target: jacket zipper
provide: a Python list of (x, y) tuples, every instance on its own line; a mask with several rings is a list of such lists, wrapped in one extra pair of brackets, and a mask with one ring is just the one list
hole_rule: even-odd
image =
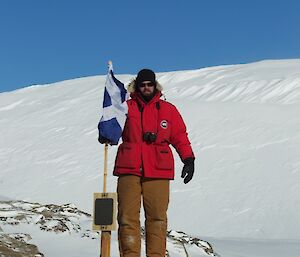
[[(143, 138), (143, 114), (144, 107), (143, 107), (139, 105), (139, 110), (141, 114), (141, 136), (142, 142), (144, 141)], [(141, 174), (144, 178), (144, 171), (143, 162), (142, 149), (141, 151), (141, 159), (142, 161), (140, 169), (141, 170)], [(141, 147), (143, 147), (143, 144), (141, 144)]]

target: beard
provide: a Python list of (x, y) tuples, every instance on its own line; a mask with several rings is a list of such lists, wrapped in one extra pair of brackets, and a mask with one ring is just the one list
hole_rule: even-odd
[(144, 94), (143, 95), (140, 91), (141, 98), (142, 97), (145, 101), (146, 102), (152, 101), (151, 100), (155, 95), (157, 91), (156, 88), (155, 88), (151, 94), (151, 92), (147, 92)]

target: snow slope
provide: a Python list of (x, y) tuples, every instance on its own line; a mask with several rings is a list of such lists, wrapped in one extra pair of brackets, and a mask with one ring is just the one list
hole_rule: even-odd
[[(278, 239), (289, 239), (300, 240), (300, 183), (300, 60), (273, 60), (248, 64), (212, 67), (198, 70), (170, 72), (158, 74), (158, 79), (164, 87), (164, 92), (168, 100), (177, 106), (186, 122), (194, 151), (196, 155), (196, 170), (194, 179), (187, 185), (183, 185), (180, 175), (182, 165), (176, 156), (177, 177), (172, 184), (171, 201), (169, 211), (169, 227), (175, 230), (181, 230), (200, 237), (225, 238)], [(73, 203), (79, 208), (90, 213), (92, 209), (92, 193), (102, 190), (103, 148), (97, 141), (97, 124), (100, 117), (105, 76), (96, 76), (65, 81), (47, 85), (38, 85), (11, 92), (0, 94), (0, 196), (4, 198), (60, 204)], [(109, 171), (113, 166), (116, 147), (110, 147), (109, 152)], [(110, 175), (108, 179), (108, 191), (115, 191), (116, 178)], [(128, 83), (134, 75), (116, 75), (123, 83)]]

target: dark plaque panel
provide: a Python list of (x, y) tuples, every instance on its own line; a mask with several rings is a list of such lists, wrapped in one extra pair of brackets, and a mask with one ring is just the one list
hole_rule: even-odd
[(94, 214), (95, 220), (95, 225), (112, 225), (113, 221), (113, 199), (111, 198), (99, 198), (95, 200), (95, 216)]

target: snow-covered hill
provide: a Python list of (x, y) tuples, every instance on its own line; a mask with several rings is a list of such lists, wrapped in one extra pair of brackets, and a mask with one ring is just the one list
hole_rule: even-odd
[[(179, 176), (182, 165), (178, 157), (176, 161), (177, 176), (172, 185), (171, 202), (169, 210), (169, 229), (181, 230), (198, 237), (264, 239), (289, 239), (300, 240), (300, 117), (300, 60), (275, 60), (248, 64), (212, 67), (198, 70), (171, 72), (158, 74), (158, 79), (164, 87), (165, 98), (177, 106), (186, 122), (196, 158), (196, 171), (194, 179), (185, 186)], [(48, 85), (40, 85), (0, 94), (0, 194), (6, 199), (14, 199), (57, 204), (74, 203), (83, 211), (92, 212), (92, 192), (102, 191), (103, 147), (97, 143), (97, 124), (100, 117), (105, 75), (71, 80)], [(113, 167), (116, 147), (110, 147), (109, 152), (109, 170)], [(116, 177), (108, 176), (109, 191), (115, 191)], [(126, 84), (132, 79), (134, 75), (115, 75)]]

